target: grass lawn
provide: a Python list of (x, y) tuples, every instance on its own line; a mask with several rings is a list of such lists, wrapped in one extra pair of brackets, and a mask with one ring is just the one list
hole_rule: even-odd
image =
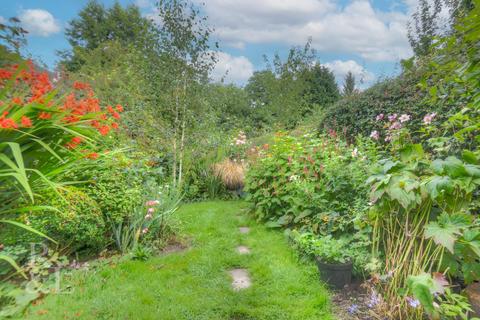
[[(237, 320), (244, 319), (334, 319), (330, 311), (329, 293), (319, 281), (315, 266), (298, 263), (294, 253), (281, 232), (269, 230), (249, 219), (242, 210), (246, 205), (241, 202), (207, 202), (196, 204), (185, 205), (178, 211), (182, 232), (192, 238), (189, 250), (152, 258), (145, 262), (135, 261), (122, 262), (115, 266), (106, 266), (94, 271), (78, 271), (68, 280), (63, 281), (62, 286), (71, 285), (74, 289), (72, 294), (50, 295), (38, 304), (27, 311), (27, 319), (207, 319)], [(236, 267), (247, 268), (252, 279), (252, 287), (238, 292), (231, 290), (231, 280), (228, 270)], [(241, 244), (246, 245), (252, 250), (250, 255), (239, 255), (234, 249)], [(251, 226), (249, 234), (239, 234), (238, 227), (244, 225)]]

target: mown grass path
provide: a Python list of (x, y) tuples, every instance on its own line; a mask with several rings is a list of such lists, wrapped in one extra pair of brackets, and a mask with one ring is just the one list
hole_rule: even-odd
[[(79, 271), (70, 280), (62, 282), (62, 286), (71, 285), (74, 289), (72, 294), (47, 296), (44, 301), (28, 310), (27, 319), (189, 319), (195, 320), (286, 319), (334, 319), (330, 312), (328, 292), (320, 283), (314, 266), (300, 264), (281, 232), (269, 230), (249, 219), (243, 209), (246, 205), (241, 202), (204, 202), (204, 203), (185, 205), (178, 211), (182, 232), (191, 238), (191, 247), (187, 250), (149, 259), (145, 262), (127, 261), (114, 266), (106, 266), (94, 271)], [(233, 291), (228, 271), (235, 268), (246, 268), (252, 280), (252, 287), (239, 291)], [(241, 255), (236, 251), (237, 245), (245, 245), (252, 250), (250, 254)], [(240, 234), (239, 226), (250, 226), (249, 234)]]

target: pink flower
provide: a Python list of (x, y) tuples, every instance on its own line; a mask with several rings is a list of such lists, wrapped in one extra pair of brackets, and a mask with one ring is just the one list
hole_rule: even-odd
[(147, 213), (147, 215), (145, 217), (146, 220), (149, 220), (153, 217), (151, 213)]
[(392, 140), (394, 138), (390, 135), (387, 135), (385, 138), (385, 142), (388, 142)]
[(160, 202), (157, 200), (150, 200), (152, 201), (148, 201), (147, 200), (146, 205), (150, 207), (153, 206), (158, 205)]
[(391, 130), (397, 130), (402, 128), (402, 124), (399, 122), (397, 121), (393, 123), (389, 128)]
[(403, 123), (408, 121), (411, 120), (411, 116), (407, 114), (402, 114), (399, 119), (400, 122)]
[(388, 118), (389, 121), (392, 122), (396, 120), (398, 115), (396, 114), (392, 114), (394, 115), (389, 115)]
[(148, 227), (144, 227), (146, 228), (142, 229), (142, 234), (146, 234), (149, 230)]
[(154, 208), (150, 208), (146, 211), (151, 214), (154, 213), (155, 209)]
[(380, 136), (377, 130), (375, 130), (371, 132), (370, 137), (375, 140), (378, 140)]
[(427, 124), (431, 124), (433, 120), (436, 116), (436, 115), (435, 111), (434, 113), (431, 113), (424, 116), (423, 120), (424, 124), (429, 125)]
[(376, 121), (380, 121), (384, 119), (384, 114), (382, 113), (376, 116)]

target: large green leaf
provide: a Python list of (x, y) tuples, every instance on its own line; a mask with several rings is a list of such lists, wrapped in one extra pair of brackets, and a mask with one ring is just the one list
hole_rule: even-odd
[(454, 187), (453, 182), (451, 178), (447, 176), (432, 176), (426, 184), (426, 189), (432, 199), (436, 199), (442, 192), (452, 193)]
[(443, 213), (438, 219), (437, 221), (433, 221), (425, 226), (425, 238), (432, 238), (435, 243), (444, 247), (452, 253), (454, 252), (454, 246), (455, 242), (461, 234), (462, 228), (468, 227), (468, 221), (465, 216), (460, 214), (451, 216), (445, 213)]
[(453, 178), (459, 177), (467, 175), (467, 172), (464, 165), (462, 161), (455, 157), (451, 156), (451, 157), (446, 158), (444, 162), (444, 168), (447, 174)]

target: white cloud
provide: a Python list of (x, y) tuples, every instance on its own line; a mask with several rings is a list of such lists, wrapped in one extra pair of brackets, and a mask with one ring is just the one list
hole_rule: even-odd
[(356, 79), (357, 85), (360, 88), (364, 88), (369, 86), (375, 79), (375, 75), (353, 60), (348, 60), (344, 61), (340, 60), (334, 60), (334, 61), (326, 63), (323, 65), (332, 70), (339, 84), (343, 84), (345, 76), (349, 71), (352, 72)]
[(212, 77), (214, 81), (220, 81), (223, 79), (225, 83), (235, 83), (240, 84), (245, 83), (252, 74), (253, 74), (254, 68), (253, 64), (251, 63), (249, 59), (243, 56), (236, 56), (236, 57), (224, 52), (218, 52), (216, 53), (218, 61), (212, 73)]
[(135, 5), (141, 8), (147, 8), (152, 6), (152, 4), (150, 0), (136, 0), (135, 3)]
[[(247, 43), (280, 43), (290, 45), (300, 45), (305, 43), (310, 35), (313, 39), (313, 46), (321, 52), (344, 53), (353, 53), (366, 60), (373, 61), (393, 61), (411, 56), (411, 51), (407, 38), (406, 23), (409, 15), (400, 11), (379, 11), (374, 9), (368, 0), (352, 0), (345, 6), (341, 6), (332, 0), (266, 0), (262, 1), (254, 0), (210, 0), (205, 2), (205, 11), (215, 28), (217, 37), (224, 43), (239, 49)], [(204, 0), (194, 0), (199, 4)]]
[(28, 31), (30, 35), (36, 35), (44, 37), (47, 37), (53, 34), (60, 32), (61, 29), (59, 24), (50, 12), (42, 9), (29, 9), (21, 11), (19, 17), (22, 27)]
[(2, 16), (0, 16), (0, 23), (2, 24), (4, 24), (8, 21)]

